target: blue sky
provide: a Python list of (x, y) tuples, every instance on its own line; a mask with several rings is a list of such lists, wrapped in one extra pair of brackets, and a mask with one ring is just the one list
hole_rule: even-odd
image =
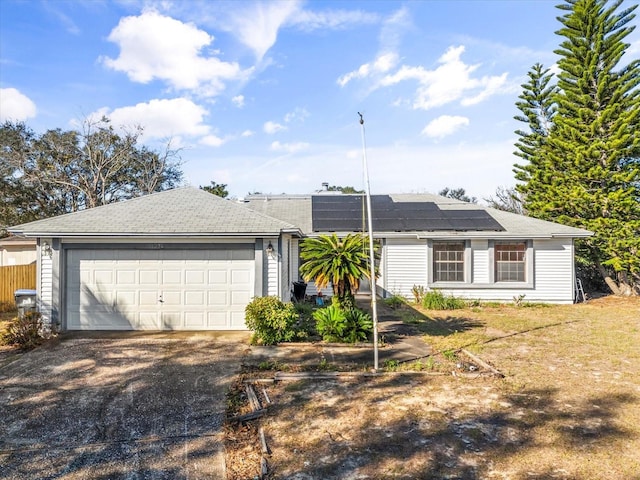
[[(538, 61), (551, 68), (556, 60), (553, 51), (561, 40), (553, 33), (558, 29), (556, 0), (359, 1), (279, 1), (263, 2), (223, 1), (0, 1), (0, 120), (24, 121), (38, 133), (51, 128), (74, 129), (82, 119), (107, 114), (115, 125), (145, 127), (144, 143), (161, 150), (169, 138), (180, 151), (186, 183), (197, 186), (214, 181), (227, 184), (232, 196), (243, 196), (250, 192), (277, 193), (309, 193), (321, 188), (321, 182), (363, 188), (361, 131), (357, 111), (364, 114), (371, 189), (373, 193), (436, 192), (445, 187), (462, 187), (479, 198), (490, 196), (498, 186), (513, 186), (516, 100), (529, 68)], [(640, 31), (632, 35), (627, 59), (640, 56)]]

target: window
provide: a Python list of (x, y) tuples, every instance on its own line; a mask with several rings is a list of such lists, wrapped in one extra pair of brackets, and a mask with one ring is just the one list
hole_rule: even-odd
[(465, 282), (464, 270), (465, 242), (433, 242), (433, 282)]
[(495, 243), (495, 282), (525, 282), (526, 262), (526, 257), (527, 247), (526, 242), (505, 242)]

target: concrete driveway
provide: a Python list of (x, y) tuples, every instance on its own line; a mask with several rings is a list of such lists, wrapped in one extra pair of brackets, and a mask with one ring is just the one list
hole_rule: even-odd
[(221, 428), (225, 409), (225, 394), (230, 381), (239, 367), (248, 334), (165, 333), (161, 334), (104, 334), (91, 338), (72, 336), (59, 340), (27, 353), (0, 369), (0, 479), (177, 479), (224, 479), (224, 460)]

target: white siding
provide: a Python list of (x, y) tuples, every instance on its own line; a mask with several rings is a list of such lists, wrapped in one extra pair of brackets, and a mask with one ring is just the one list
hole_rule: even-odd
[[(558, 303), (573, 303), (573, 248), (571, 239), (533, 240), (533, 253), (534, 269), (533, 288), (496, 288), (490, 284), (477, 284), (474, 288), (464, 287), (452, 289), (441, 289), (444, 293), (466, 298), (490, 301), (513, 301), (516, 296), (524, 295), (524, 301)], [(493, 269), (492, 265), (486, 266)], [(474, 270), (478, 270), (477, 266)]]
[(270, 241), (274, 249), (274, 253), (270, 255), (265, 254), (265, 268), (267, 283), (267, 296), (278, 296), (279, 294), (280, 282), (278, 277), (279, 267), (279, 259), (277, 249), (278, 239), (264, 239), (265, 250)]
[(291, 282), (301, 280), (301, 276), (299, 272), (299, 239), (293, 237), (290, 242), (290, 260)]
[[(37, 278), (37, 295), (38, 309), (42, 316), (43, 325), (48, 329), (55, 327), (52, 323), (53, 282), (53, 260), (49, 255), (45, 255), (39, 245), (37, 254), (40, 267), (39, 270), (39, 278)], [(45, 241), (51, 245), (51, 239), (40, 239), (40, 246)]]
[(555, 239), (551, 240), (534, 240), (535, 273), (536, 297), (550, 301), (567, 302), (572, 302), (574, 289), (573, 266), (573, 247), (571, 239)]
[(489, 283), (489, 265), (488, 242), (487, 240), (471, 240), (472, 260), (472, 283)]
[(286, 301), (290, 299), (291, 280), (290, 269), (290, 237), (286, 236), (282, 236), (282, 243), (281, 266), (280, 266), (282, 282), (281, 283), (281, 300)]
[(412, 298), (412, 289), (414, 285), (423, 286), (427, 286), (427, 248), (426, 241), (422, 240), (413, 240), (405, 239), (401, 240), (389, 239), (384, 247), (383, 260), (384, 269), (385, 273), (383, 282), (380, 282), (385, 290), (390, 294), (397, 294), (408, 298)]

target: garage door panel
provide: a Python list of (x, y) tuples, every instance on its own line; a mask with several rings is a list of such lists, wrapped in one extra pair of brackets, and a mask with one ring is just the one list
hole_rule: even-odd
[(231, 281), (232, 285), (247, 285), (250, 280), (251, 274), (247, 269), (232, 269), (231, 272)]
[(115, 292), (116, 305), (120, 308), (123, 307), (135, 307), (137, 303), (137, 296), (135, 290), (119, 290)]
[(135, 269), (124, 269), (116, 271), (116, 279), (118, 285), (128, 284), (132, 285), (136, 284), (136, 273)]
[(139, 290), (139, 305), (147, 307), (150, 306), (157, 306), (160, 296), (159, 292), (156, 290)]
[(162, 290), (162, 305), (164, 308), (168, 307), (172, 307), (179, 306), (183, 305), (183, 291), (166, 291)]
[(159, 271), (155, 270), (144, 269), (139, 271), (139, 283), (142, 285), (159, 285)]
[(244, 307), (250, 302), (251, 298), (251, 292), (247, 291), (236, 291), (231, 291), (231, 300), (230, 305), (236, 307), (241, 306), (239, 307)]
[(204, 285), (207, 283), (205, 282), (206, 272), (203, 270), (185, 270), (185, 285)]
[(106, 249), (102, 250), (72, 249), (67, 250), (65, 317), (66, 329), (100, 330), (161, 329), (171, 330), (186, 329), (194, 330), (245, 329), (244, 309), (254, 294), (254, 278), (255, 272), (254, 249), (238, 250), (164, 250)]
[[(217, 310), (215, 311), (209, 311), (207, 314), (207, 327), (211, 329), (224, 329), (229, 328), (228, 312), (224, 311)], [(244, 325), (242, 329), (246, 328)]]
[(179, 330), (183, 329), (182, 321), (181, 317), (183, 312), (175, 310), (177, 311), (162, 311), (160, 316), (161, 320), (161, 326), (163, 330)]
[(187, 311), (184, 315), (185, 320), (184, 324), (186, 328), (191, 329), (206, 329), (206, 312), (202, 311)]
[(180, 285), (182, 282), (182, 270), (176, 270), (162, 270), (162, 285)]
[(208, 291), (208, 305), (211, 307), (225, 308), (229, 304), (228, 299), (228, 293), (225, 289), (220, 291)]
[(230, 311), (230, 329), (241, 330), (246, 328), (245, 321), (244, 311)]
[(159, 320), (159, 312), (155, 311), (150, 311), (140, 310), (138, 316), (139, 319), (137, 323), (139, 329), (146, 330), (156, 330), (160, 329)]
[(209, 284), (214, 285), (219, 284), (224, 285), (228, 283), (227, 279), (228, 275), (227, 270), (210, 270), (208, 273)]
[(205, 291), (186, 291), (184, 301), (185, 306), (193, 306), (202, 307), (206, 306), (205, 297), (206, 299)]

